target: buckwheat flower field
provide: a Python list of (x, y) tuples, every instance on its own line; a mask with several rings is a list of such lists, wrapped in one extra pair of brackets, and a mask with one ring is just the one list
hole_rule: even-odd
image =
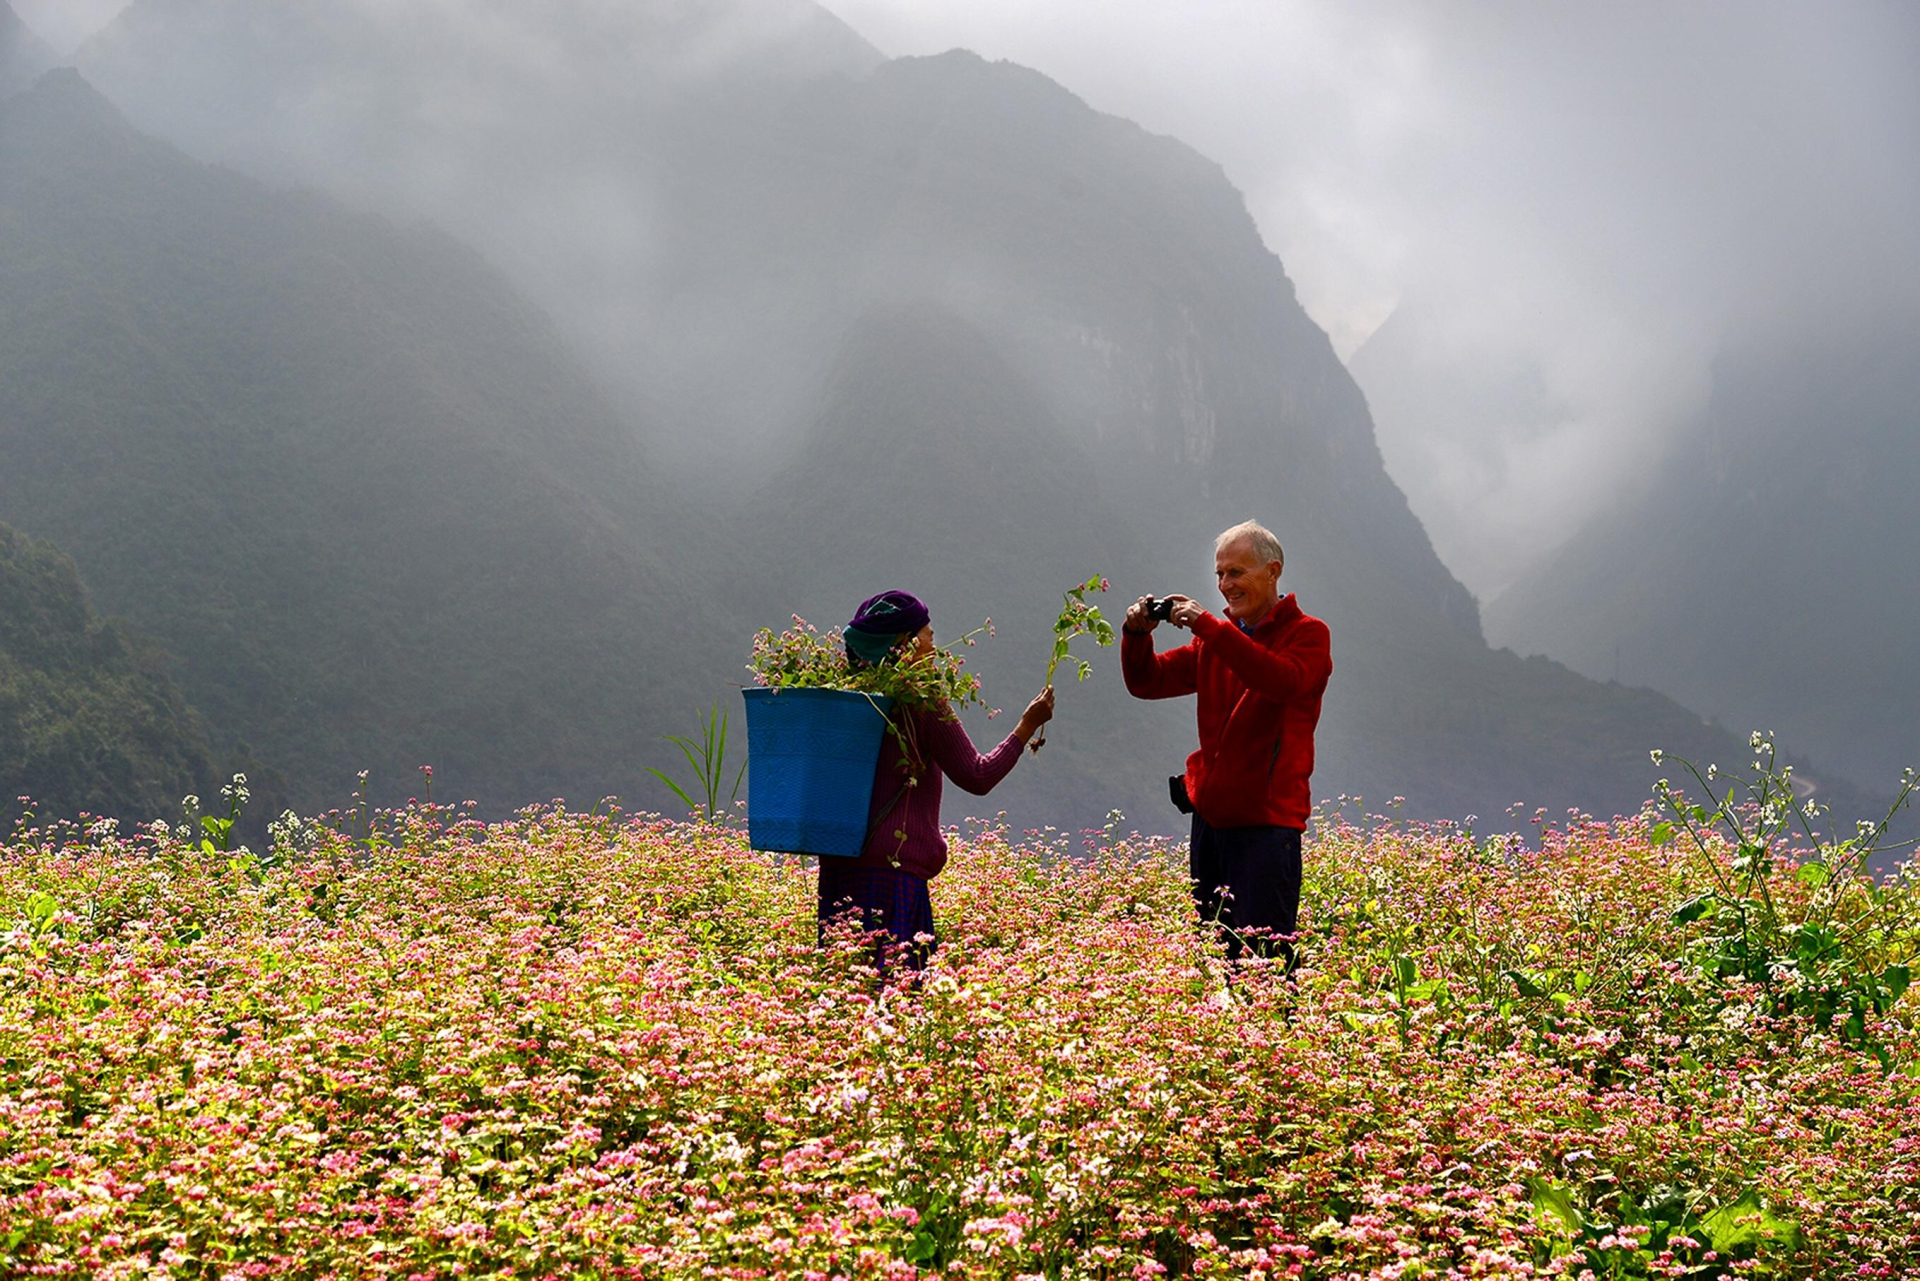
[[(539, 808), (491, 826), (424, 804), (367, 825), (306, 826), (268, 861), (191, 846), (169, 831), (20, 827), (0, 851), (0, 1275), (62, 1277), (1043, 1277), (1911, 1277), (1920, 1252), (1920, 1044), (1905, 976), (1916, 938), (1901, 890), (1775, 870), (1762, 888), (1780, 920), (1817, 905), (1825, 934), (1752, 974), (1703, 957), (1712, 922), (1751, 905), (1729, 900), (1703, 915), (1701, 859), (1639, 819), (1541, 827), (1526, 844), (1437, 827), (1323, 820), (1309, 841), (1298, 972), (1256, 962), (1227, 984), (1219, 947), (1193, 929), (1180, 848), (1113, 833), (1068, 840), (970, 828), (932, 891), (943, 941), (922, 983), (877, 982), (857, 944), (816, 945), (811, 861), (749, 852), (739, 829)], [(1841, 947), (1866, 986), (1808, 986)]]

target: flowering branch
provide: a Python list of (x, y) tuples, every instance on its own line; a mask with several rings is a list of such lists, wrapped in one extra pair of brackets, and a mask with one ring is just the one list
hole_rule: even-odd
[[(1071, 642), (1082, 636), (1092, 636), (1098, 647), (1111, 647), (1115, 639), (1113, 627), (1103, 616), (1099, 608), (1086, 601), (1087, 593), (1108, 591), (1110, 584), (1106, 578), (1097, 574), (1063, 593), (1063, 609), (1053, 627), (1054, 643), (1044, 685), (1051, 688), (1058, 666), (1070, 658), (1078, 665), (1077, 679), (1083, 681), (1091, 675), (1090, 662), (1069, 653)], [(1044, 726), (1029, 744), (1029, 751), (1037, 752), (1046, 742)]]

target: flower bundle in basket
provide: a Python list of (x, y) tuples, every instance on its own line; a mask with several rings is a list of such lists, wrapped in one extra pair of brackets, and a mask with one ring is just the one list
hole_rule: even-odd
[[(850, 656), (841, 627), (820, 631), (796, 614), (786, 630), (757, 632), (748, 666), (757, 686), (744, 690), (749, 736), (749, 844), (756, 849), (857, 858), (865, 841), (876, 765), (886, 735), (910, 736), (911, 718), (889, 717), (895, 704), (929, 707), (984, 706), (979, 679), (951, 649), (892, 648), (869, 661)], [(991, 618), (957, 642), (968, 647), (992, 632)], [(901, 742), (902, 751), (915, 758), (911, 742)]]

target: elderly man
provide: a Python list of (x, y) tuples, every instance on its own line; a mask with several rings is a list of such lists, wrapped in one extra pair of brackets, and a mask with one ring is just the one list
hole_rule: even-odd
[[(1190, 863), (1196, 907), (1203, 923), (1216, 921), (1225, 929), (1229, 955), (1237, 960), (1249, 946), (1267, 956), (1278, 952), (1291, 960), (1301, 882), (1301, 836), (1310, 808), (1309, 782), (1314, 760), (1313, 737), (1332, 664), (1326, 623), (1304, 614), (1292, 594), (1279, 595), (1285, 553), (1272, 532), (1251, 520), (1223, 532), (1216, 541), (1215, 568), (1226, 616), (1223, 620), (1186, 596), (1169, 596), (1155, 612), (1145, 596), (1129, 608), (1123, 626), (1122, 663), (1127, 688), (1136, 697), (1153, 699), (1197, 694), (1199, 749), (1189, 756), (1184, 778), (1173, 780), (1177, 803), (1183, 795), (1193, 808)], [(1190, 643), (1165, 653), (1154, 652), (1155, 613), (1194, 635)]]

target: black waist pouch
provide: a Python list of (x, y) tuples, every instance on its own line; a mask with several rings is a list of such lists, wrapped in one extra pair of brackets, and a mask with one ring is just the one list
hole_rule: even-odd
[(1184, 775), (1176, 775), (1169, 778), (1169, 791), (1171, 803), (1178, 812), (1189, 815), (1195, 811), (1187, 790)]

